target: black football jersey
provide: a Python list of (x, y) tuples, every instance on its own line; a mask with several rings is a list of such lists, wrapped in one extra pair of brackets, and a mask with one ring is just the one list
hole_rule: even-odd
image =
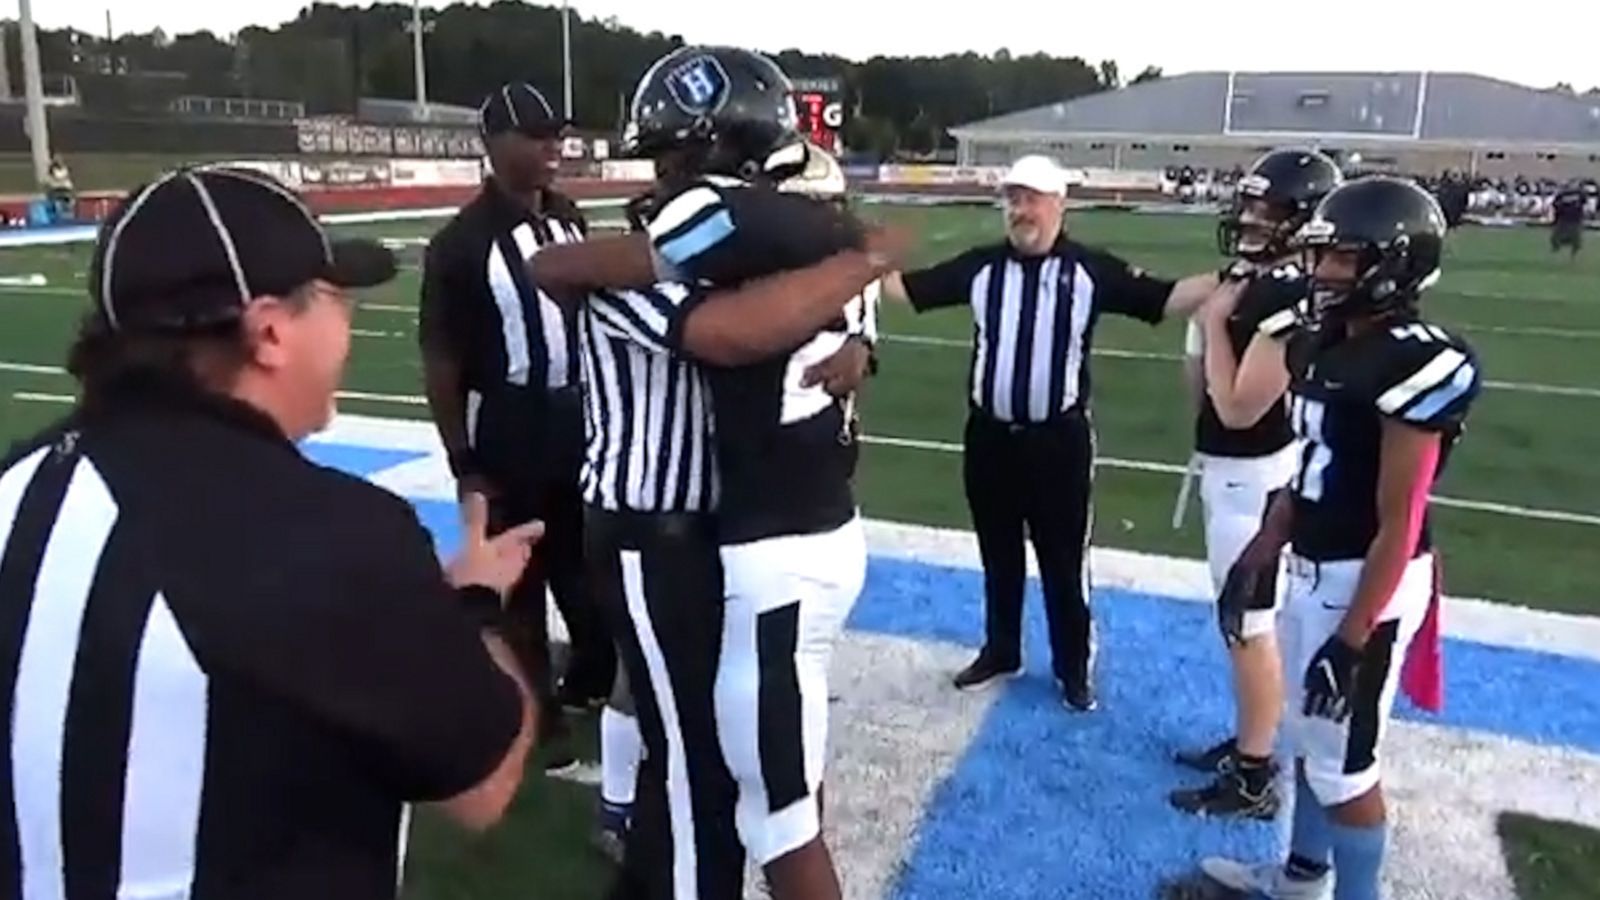
[[(1363, 559), (1376, 535), (1381, 433), (1385, 417), (1441, 434), (1443, 442), (1438, 470), (1442, 471), (1481, 386), (1481, 371), (1471, 346), (1441, 327), (1412, 319), (1335, 341), (1319, 331), (1297, 332), (1291, 340), (1288, 356), (1292, 375), (1290, 414), (1296, 433), (1305, 441), (1300, 464), (1291, 486), (1294, 499), (1291, 545), (1299, 556), (1320, 561)], [(1415, 555), (1426, 552), (1433, 546), (1426, 516)]]
[[(775, 536), (826, 532), (842, 526), (856, 514), (851, 482), (859, 451), (843, 405), (820, 386), (800, 389), (797, 370), (824, 357), (842, 342), (843, 322), (837, 331), (821, 333), (806, 344), (759, 364), (734, 368), (707, 367), (717, 426), (717, 457), (722, 486), (718, 517), (724, 543), (741, 543)], [(808, 266), (861, 243), (861, 231), (855, 220), (823, 202), (732, 179), (709, 178), (683, 185), (659, 198), (649, 228), (659, 270), (675, 279), (704, 288), (732, 287), (756, 278)]]
[[(1236, 361), (1241, 361), (1252, 339), (1260, 332), (1279, 338), (1295, 322), (1293, 308), (1309, 295), (1308, 279), (1301, 268), (1291, 263), (1258, 273), (1245, 288), (1227, 322), (1227, 335)], [(1229, 428), (1220, 421), (1213, 400), (1206, 394), (1196, 422), (1196, 447), (1201, 453), (1226, 457), (1259, 457), (1278, 452), (1294, 439), (1288, 418), (1286, 401), (1276, 403), (1253, 425), (1240, 429)]]

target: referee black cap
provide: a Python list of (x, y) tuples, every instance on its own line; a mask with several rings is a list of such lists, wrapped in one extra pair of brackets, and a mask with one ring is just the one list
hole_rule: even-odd
[(344, 289), (376, 286), (392, 279), (397, 269), (393, 254), (372, 240), (333, 241), (297, 195), (282, 183), (259, 171), (222, 167), (181, 168), (142, 186), (122, 201), (102, 227), (91, 268), (91, 290), (100, 312), (113, 330), (195, 330), (236, 320), (253, 298), (286, 295), (319, 278)]
[(479, 125), (482, 136), (486, 138), (512, 131), (534, 138), (547, 139), (561, 136), (569, 123), (564, 118), (558, 117), (544, 95), (531, 85), (524, 82), (508, 82), (489, 94), (480, 106)]

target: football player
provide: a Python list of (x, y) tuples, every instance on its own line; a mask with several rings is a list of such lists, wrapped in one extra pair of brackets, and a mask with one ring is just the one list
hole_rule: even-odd
[[(1297, 457), (1284, 399), (1288, 384), (1281, 339), (1257, 335), (1263, 322), (1279, 317), (1294, 318), (1293, 307), (1308, 295), (1306, 275), (1290, 242), (1323, 197), (1343, 180), (1334, 161), (1314, 150), (1280, 149), (1261, 157), (1238, 183), (1235, 200), (1219, 226), (1219, 247), (1235, 260), (1222, 287), (1190, 323), (1189, 368), (1199, 404), (1195, 435), (1207, 553), (1214, 589), (1222, 593), (1229, 568), (1258, 527), (1270, 493), (1290, 481)], [(1275, 635), (1276, 592), (1268, 590), (1256, 599), (1227, 595), (1219, 605), (1219, 623), (1232, 664), (1237, 707), (1234, 736), (1206, 750), (1179, 752), (1178, 762), (1214, 774), (1214, 781), (1200, 788), (1172, 793), (1172, 804), (1191, 813), (1272, 818), (1279, 808), (1272, 751), (1283, 699), (1282, 675)]]
[[(735, 819), (740, 838), (779, 900), (829, 900), (842, 894), (820, 827), (820, 797), (828, 718), (827, 666), (835, 640), (859, 593), (865, 574), (865, 545), (851, 485), (858, 450), (846, 402), (828, 388), (848, 380), (813, 367), (846, 339), (823, 320), (803, 340), (760, 358), (709, 368), (721, 489), (716, 515), (725, 590), (723, 637), (714, 688), (718, 739), (739, 791)], [(616, 289), (668, 281), (710, 290), (766, 281), (766, 277), (834, 259), (841, 271), (865, 263), (878, 276), (896, 268), (895, 238), (867, 230), (837, 206), (776, 187), (805, 170), (809, 152), (797, 132), (790, 83), (777, 65), (757, 54), (739, 49), (686, 47), (664, 57), (646, 73), (636, 94), (624, 151), (656, 162), (659, 184), (644, 215), (649, 227), (642, 238), (542, 249), (530, 263), (538, 282)], [(683, 339), (694, 323), (692, 307), (666, 310), (670, 340)], [(787, 317), (807, 316), (816, 304), (797, 303)]]
[(1312, 282), (1303, 326), (1290, 340), (1291, 420), (1305, 447), (1290, 486), (1274, 496), (1260, 530), (1241, 553), (1232, 576), (1247, 581), (1268, 577), (1286, 546), (1286, 594), (1279, 629), (1284, 661), (1296, 687), (1284, 727), (1295, 758), (1296, 795), (1288, 860), (1256, 866), (1215, 858), (1202, 861), (1202, 871), (1228, 888), (1282, 898), (1324, 897), (1332, 882), (1334, 900), (1376, 900), (1389, 830), (1379, 767), (1382, 740), (1408, 650), (1430, 651), (1438, 634), (1422, 628), (1437, 598), (1427, 498), (1482, 384), (1477, 358), (1465, 341), (1420, 317), (1420, 297), (1439, 277), (1446, 223), (1434, 198), (1411, 182), (1376, 175), (1351, 181), (1330, 192), (1300, 234)]

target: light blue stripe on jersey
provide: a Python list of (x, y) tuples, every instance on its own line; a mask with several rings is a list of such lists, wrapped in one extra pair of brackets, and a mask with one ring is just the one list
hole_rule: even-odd
[(734, 232), (734, 225), (730, 212), (724, 209), (709, 217), (679, 237), (659, 245), (657, 249), (660, 256), (676, 269), (686, 262), (715, 246)]
[(1466, 393), (1472, 386), (1477, 372), (1471, 362), (1464, 362), (1457, 368), (1451, 380), (1436, 387), (1425, 395), (1408, 410), (1402, 414), (1403, 419), (1416, 422), (1425, 422), (1432, 418)]

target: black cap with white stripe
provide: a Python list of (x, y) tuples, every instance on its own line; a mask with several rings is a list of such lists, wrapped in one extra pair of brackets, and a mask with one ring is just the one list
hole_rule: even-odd
[(252, 299), (285, 295), (319, 279), (342, 288), (372, 287), (390, 281), (397, 271), (393, 253), (373, 241), (333, 241), (293, 190), (262, 172), (220, 167), (181, 168), (141, 187), (122, 202), (103, 225), (91, 268), (91, 291), (101, 313), (115, 331), (205, 329), (237, 319)]
[(521, 82), (511, 82), (503, 85), (486, 97), (480, 107), (479, 125), (482, 136), (486, 138), (514, 131), (533, 138), (546, 139), (559, 137), (570, 123), (557, 116), (543, 94), (529, 84)]

